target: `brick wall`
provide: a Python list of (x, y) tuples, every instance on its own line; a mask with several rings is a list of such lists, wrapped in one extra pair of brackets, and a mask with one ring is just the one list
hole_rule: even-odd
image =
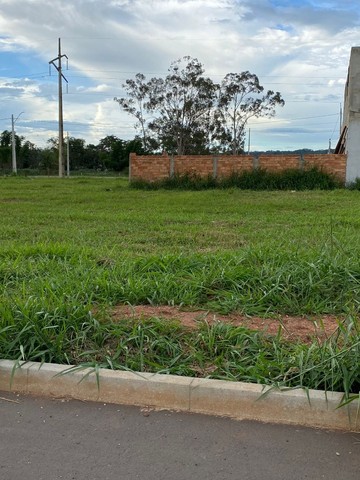
[(260, 155), (258, 162), (258, 167), (262, 169), (274, 172), (280, 172), (289, 169), (297, 169), (301, 168), (301, 155), (286, 155)]
[(226, 177), (230, 175), (235, 172), (240, 173), (253, 170), (254, 166), (254, 158), (250, 155), (232, 156), (224, 155), (217, 157), (217, 177)]
[(345, 183), (346, 167), (346, 160), (347, 158), (345, 154), (311, 154), (301, 155), (297, 154), (271, 155), (241, 155), (237, 156), (221, 155), (198, 155), (168, 156), (166, 153), (161, 155), (141, 156), (131, 153), (130, 156), (130, 180), (142, 179), (148, 181), (160, 180), (176, 174), (181, 175), (187, 173), (194, 173), (201, 176), (227, 177), (234, 172), (238, 172), (249, 171), (255, 168), (259, 168), (270, 171), (277, 172), (289, 169), (307, 169), (315, 166), (327, 173), (332, 174)]
[(304, 164), (305, 168), (311, 168), (315, 166), (321, 170), (327, 173), (335, 175), (339, 179), (345, 183), (346, 178), (346, 174), (347, 154), (331, 154), (327, 155), (311, 154), (304, 156)]
[(170, 173), (170, 160), (167, 155), (141, 156), (131, 153), (130, 156), (130, 170), (129, 175), (131, 180), (136, 179), (142, 179), (147, 181), (151, 181), (163, 179), (169, 177)]
[(198, 175), (206, 177), (213, 174), (213, 157), (208, 155), (202, 155), (188, 156), (182, 155), (180, 156), (174, 156), (174, 173), (180, 175), (187, 173), (195, 173)]

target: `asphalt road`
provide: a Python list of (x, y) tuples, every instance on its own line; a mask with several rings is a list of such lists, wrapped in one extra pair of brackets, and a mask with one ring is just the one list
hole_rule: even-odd
[(131, 480), (135, 479), (154, 480), (197, 480), (201, 479), (232, 480), (301, 480), (305, 479), (360, 480), (360, 434), (326, 431), (307, 428), (265, 424), (199, 415), (143, 409), (136, 407), (92, 403), (61, 399), (53, 400), (20, 396), (0, 391), (0, 480)]

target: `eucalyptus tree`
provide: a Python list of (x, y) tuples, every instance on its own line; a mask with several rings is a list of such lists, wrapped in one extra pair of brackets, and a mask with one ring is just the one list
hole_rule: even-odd
[(119, 103), (120, 107), (125, 111), (137, 119), (137, 123), (135, 128), (140, 130), (144, 148), (147, 151), (149, 147), (149, 142), (146, 125), (146, 116), (149, 88), (148, 84), (147, 84), (145, 75), (139, 73), (135, 75), (135, 79), (127, 79), (125, 84), (123, 86), (127, 94), (127, 98), (119, 98), (115, 97), (114, 100)]
[(127, 113), (134, 115), (138, 122), (136, 126), (140, 129), (145, 150), (160, 148), (179, 154), (192, 153), (194, 149), (201, 150), (206, 148), (209, 129), (209, 116), (216, 103), (216, 97), (217, 87), (211, 79), (203, 76), (204, 70), (202, 65), (197, 59), (187, 56), (172, 62), (165, 78), (155, 77), (147, 81), (144, 75), (138, 73), (133, 80), (127, 80), (123, 86), (127, 94), (127, 98), (114, 98)]
[(155, 116), (149, 123), (149, 129), (155, 133), (161, 144), (175, 150), (177, 154), (193, 153), (196, 148), (200, 150), (206, 148), (208, 134), (210, 126), (209, 119), (216, 103), (216, 94), (218, 87), (210, 78), (203, 76), (204, 72), (203, 65), (196, 59), (189, 57), (184, 57), (171, 64), (168, 75), (164, 79), (158, 78), (151, 79), (149, 83), (149, 97), (148, 110)]
[(245, 128), (250, 118), (257, 117), (274, 117), (276, 106), (283, 106), (285, 102), (282, 98), (280, 93), (269, 90), (264, 94), (264, 87), (260, 85), (258, 77), (248, 71), (240, 73), (230, 73), (225, 76), (220, 85), (218, 97), (218, 105), (214, 117), (214, 122), (213, 126), (214, 132), (213, 138), (219, 142), (223, 149), (228, 150), (235, 155), (242, 151), (245, 135)]
[(155, 77), (148, 80), (140, 72), (132, 79), (127, 80), (123, 86), (128, 97), (114, 98), (122, 109), (137, 119), (136, 127), (141, 130), (141, 137), (145, 151), (160, 149), (179, 154), (206, 153), (212, 151), (240, 153), (243, 145), (245, 128), (250, 118), (263, 116), (270, 117), (275, 115), (275, 107), (285, 105), (280, 93), (268, 90), (265, 94), (257, 76), (247, 71), (240, 73), (230, 73), (225, 76), (220, 85), (215, 83), (211, 78), (204, 76), (205, 71), (203, 65), (195, 58), (186, 56), (171, 63), (166, 77)]

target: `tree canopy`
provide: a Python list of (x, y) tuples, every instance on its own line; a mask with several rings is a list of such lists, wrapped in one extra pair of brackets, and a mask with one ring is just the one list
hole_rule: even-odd
[[(141, 139), (137, 136), (131, 140), (123, 140), (113, 135), (108, 135), (100, 140), (97, 145), (87, 144), (84, 139), (72, 137), (69, 137), (70, 167), (70, 171), (89, 169), (96, 170), (106, 170), (121, 171), (128, 167), (129, 163), (129, 153), (134, 152), (140, 154), (145, 153)], [(49, 138), (45, 147), (41, 148), (37, 147), (31, 142), (22, 137), (15, 135), (17, 164), (19, 169), (33, 169), (39, 171), (43, 171), (49, 174), (57, 170), (58, 162), (58, 137)], [(5, 130), (0, 135), (0, 170), (7, 171), (12, 171), (11, 132)]]
[(228, 73), (218, 85), (209, 77), (204, 76), (205, 71), (203, 65), (195, 58), (186, 56), (171, 63), (165, 78), (155, 77), (147, 80), (144, 74), (138, 73), (134, 79), (128, 79), (123, 86), (127, 94), (126, 98), (114, 98), (123, 110), (137, 119), (135, 126), (139, 131), (145, 151), (160, 149), (179, 154), (191, 154), (208, 153), (214, 151), (236, 154), (242, 152), (246, 125), (250, 118), (263, 116), (270, 117), (274, 116), (276, 107), (285, 105), (280, 93), (268, 90), (265, 94), (257, 76), (247, 71), (240, 73)]

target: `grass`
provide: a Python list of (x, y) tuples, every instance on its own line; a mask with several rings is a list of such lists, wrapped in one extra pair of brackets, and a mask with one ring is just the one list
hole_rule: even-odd
[(334, 336), (321, 343), (308, 345), (287, 342), (278, 337), (272, 337), (240, 327), (219, 323), (212, 325), (202, 321), (196, 330), (188, 330), (175, 321), (171, 323), (154, 318), (146, 321), (100, 322), (89, 313), (80, 308), (68, 310), (66, 319), (60, 310), (51, 315), (37, 311), (33, 317), (18, 316), (16, 323), (10, 324), (0, 330), (0, 345), (4, 358), (65, 363), (87, 367), (106, 368), (179, 375), (258, 383), (280, 387), (292, 388), (296, 387), (321, 389), (345, 392), (344, 402), (355, 398), (360, 389), (360, 353), (359, 326), (350, 315)]
[[(68, 179), (7, 177), (0, 180), (0, 357), (7, 358), (93, 365), (255, 382), (345, 391), (348, 397), (359, 393), (360, 362), (358, 313), (360, 298), (360, 196), (357, 190), (257, 192), (236, 190), (178, 191), (141, 191), (130, 188), (124, 179), (96, 178), (74, 178)], [(309, 314), (336, 314), (347, 319), (336, 335), (323, 344), (290, 344), (279, 338), (272, 338), (237, 327), (201, 324), (195, 332), (186, 331), (176, 324), (168, 325), (156, 319), (150, 322), (113, 322), (108, 314), (112, 306), (118, 303), (180, 305), (226, 313), (236, 310), (248, 315)]]
[(315, 255), (322, 251), (324, 245), (337, 242), (346, 250), (360, 249), (355, 240), (360, 228), (360, 204), (357, 191), (344, 190), (304, 192), (263, 192), (241, 191), (235, 189), (194, 192), (184, 191), (137, 191), (128, 188), (125, 179), (111, 179), (75, 178), (71, 180), (19, 178), (1, 178), (0, 187), (0, 240), (3, 249), (21, 246), (60, 244), (66, 248), (73, 248), (73, 239), (82, 249), (90, 249), (100, 256), (128, 257), (182, 253), (186, 255), (194, 253), (207, 254), (236, 253), (245, 249), (266, 252), (297, 253)]
[[(211, 175), (206, 177), (202, 177), (194, 173), (177, 174), (171, 177), (151, 182), (139, 179), (132, 180), (130, 184), (132, 188), (147, 190), (157, 190), (161, 189), (176, 190), (193, 190), (195, 191), (213, 189), (222, 189), (235, 188), (245, 190), (258, 190), (262, 191), (273, 190), (330, 190), (342, 187), (343, 184), (333, 176), (324, 172), (315, 167), (307, 170), (290, 169), (279, 172), (270, 172), (263, 169), (257, 169), (250, 171), (245, 171), (240, 173), (234, 172), (230, 176), (222, 178), (215, 178)], [(355, 183), (353, 188), (356, 188)]]

